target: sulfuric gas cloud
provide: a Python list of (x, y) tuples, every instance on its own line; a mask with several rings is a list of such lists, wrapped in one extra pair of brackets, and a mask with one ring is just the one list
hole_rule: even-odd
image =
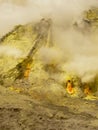
[(60, 27), (65, 26), (62, 24), (72, 24), (73, 20), (76, 20), (79, 16), (80, 18), (81, 11), (82, 13), (85, 9), (87, 10), (90, 6), (94, 6), (98, 5), (98, 1), (96, 0), (76, 0), (35, 0), (37, 1), (31, 0), (0, 0), (0, 35), (4, 34), (5, 33), (11, 29), (14, 25), (19, 24), (24, 24), (28, 22), (34, 21), (38, 21), (40, 18), (45, 17), (49, 17), (53, 18), (55, 25), (62, 26)]
[[(75, 73), (80, 76), (81, 76), (83, 81), (88, 81), (94, 78), (96, 75), (98, 71), (98, 51), (97, 53), (98, 47), (98, 39), (97, 37), (98, 31), (86, 30), (83, 23), (82, 22), (82, 15), (83, 11), (87, 10), (92, 7), (96, 7), (98, 4), (98, 0), (35, 0), (37, 1), (31, 0), (20, 0), (22, 1), (14, 0), (0, 0), (0, 36), (4, 35), (7, 32), (12, 29), (14, 25), (21, 24), (25, 24), (29, 22), (36, 22), (40, 20), (42, 18), (51, 18), (53, 21), (53, 42), (55, 43), (55, 47), (58, 50), (54, 49), (42, 48), (40, 52), (42, 54), (41, 56), (44, 62), (44, 64), (53, 61), (49, 59), (55, 59), (55, 61), (62, 66), (61, 69), (63, 69), (69, 72), (70, 73)], [(77, 21), (79, 28), (78, 30), (73, 27), (73, 22)], [(48, 56), (45, 56), (46, 52), (48, 52)]]

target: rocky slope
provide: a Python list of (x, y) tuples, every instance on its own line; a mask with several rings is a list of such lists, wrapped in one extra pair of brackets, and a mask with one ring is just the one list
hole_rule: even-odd
[[(74, 74), (72, 78), (74, 82), (75, 88), (75, 94), (71, 95), (66, 92), (66, 83), (64, 82), (65, 78), (66, 71), (60, 70), (58, 64), (49, 64), (44, 65), (39, 57), (39, 51), (34, 56), (34, 60), (32, 64), (32, 67), (30, 75), (29, 80), (21, 80), (17, 82), (13, 82), (14, 72), (12, 78), (10, 77), (7, 78), (3, 77), (3, 83), (0, 79), (0, 100), (1, 98), (0, 107), (0, 129), (3, 130), (14, 130), (12, 129), (19, 130), (80, 130), (98, 130), (98, 114), (97, 107), (98, 109), (98, 104), (97, 95), (95, 98), (92, 94), (92, 100), (86, 100), (90, 98), (85, 96), (81, 88), (81, 84), (80, 79)], [(3, 74), (9, 75), (8, 71), (14, 67), (26, 57), (33, 44), (33, 40), (35, 39), (36, 35), (36, 29), (34, 28), (34, 24), (30, 23), (32, 24), (22, 25), (16, 26), (13, 30), (4, 36), (0, 41), (1, 47), (6, 47), (7, 49), (0, 54), (0, 76)], [(14, 48), (22, 52), (18, 56), (11, 53)], [(98, 95), (98, 93), (95, 94)]]

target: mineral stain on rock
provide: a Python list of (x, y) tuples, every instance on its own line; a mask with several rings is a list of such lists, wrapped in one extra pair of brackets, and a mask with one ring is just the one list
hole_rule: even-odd
[[(14, 29), (3, 36), (0, 40), (0, 130), (98, 130), (98, 74), (97, 51), (97, 46), (98, 40), (97, 36), (98, 28), (98, 9), (95, 7), (91, 7), (90, 9), (82, 12), (81, 21), (72, 21), (70, 26), (66, 21), (66, 27), (65, 24), (61, 25), (57, 25), (60, 23), (56, 23), (55, 18), (43, 18), (37, 22), (33, 22), (22, 25), (18, 25), (14, 27)], [(15, 2), (17, 1), (11, 2), (18, 5), (24, 3), (24, 6), (26, 6), (26, 2)]]

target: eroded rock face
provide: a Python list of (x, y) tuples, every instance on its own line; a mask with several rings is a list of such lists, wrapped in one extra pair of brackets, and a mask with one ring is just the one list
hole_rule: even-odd
[[(30, 71), (29, 81), (22, 81), (14, 82), (15, 78), (15, 75), (17, 78), (19, 74), (20, 78), (24, 73), (24, 71), (26, 68), (24, 61), (22, 66), (23, 68), (22, 70), (20, 65), (19, 67), (19, 63), (22, 63), (30, 51), (32, 47), (32, 46), (35, 42), (37, 39), (39, 44), (39, 36), (41, 36), (41, 45), (43, 45), (43, 38), (47, 37), (49, 29), (49, 28), (52, 23), (51, 24), (51, 19), (45, 20), (46, 19), (42, 19), (41, 21), (36, 24), (34, 23), (32, 23), (24, 25), (20, 25), (16, 26), (13, 30), (5, 35), (1, 40), (0, 44), (9, 46), (13, 48), (14, 47), (20, 50), (23, 53), (18, 57), (13, 57), (6, 54), (6, 51), (4, 51), (5, 55), (1, 56), (0, 61), (0, 73), (1, 79), (0, 83), (7, 87), (13, 86), (24, 87), (24, 86), (33, 88), (34, 86), (34, 92), (36, 87), (36, 91), (40, 91), (37, 89), (37, 85), (41, 90), (41, 87), (45, 90), (43, 87), (47, 86), (48, 89), (48, 87), (51, 89), (50, 85), (51, 86), (57, 86), (57, 90), (59, 87), (60, 92), (62, 92), (62, 87), (64, 91), (65, 94), (66, 85), (63, 85), (63, 80), (61, 80), (61, 78), (63, 79), (66, 74), (66, 70), (62, 71), (60, 66), (63, 66), (61, 65), (59, 59), (56, 63), (55, 57), (51, 60), (54, 51), (55, 50), (57, 57), (56, 55), (56, 59), (58, 59), (60, 58), (58, 54), (59, 49), (56, 48), (52, 44), (51, 48), (49, 45), (45, 52), (46, 53), (47, 53), (49, 46), (51, 49), (52, 45), (55, 49), (50, 52), (52, 53), (50, 60), (54, 63), (49, 63), (48, 59), (47, 62), (48, 60), (47, 64), (45, 63), (40, 59), (39, 47), (38, 45), (38, 49), (37, 54), (34, 55), (32, 64), (30, 69), (31, 73)], [(80, 97), (84, 96), (83, 93), (84, 90), (82, 90), (81, 83), (80, 79), (75, 75), (74, 75), (72, 81), (73, 79), (73, 83), (76, 93), (78, 93), (74, 96)], [(46, 43), (46, 41), (50, 41), (52, 39), (44, 39), (45, 45)], [(93, 85), (97, 87), (97, 82)], [(48, 83), (51, 78), (52, 79), (50, 82), (52, 83)], [(47, 82), (48, 84), (47, 85), (43, 82)], [(2, 74), (5, 74), (3, 78), (2, 75)], [(33, 49), (35, 49), (36, 46), (35, 45)], [(16, 70), (13, 70), (13, 68), (16, 68)], [(65, 64), (66, 67), (66, 61), (64, 64)], [(91, 26), (92, 25), (88, 26), (91, 27)], [(63, 76), (60, 75), (64, 74), (63, 75)], [(43, 54), (46, 55), (48, 54)], [(97, 88), (96, 91), (97, 93)], [(4, 79), (4, 83), (3, 81)]]

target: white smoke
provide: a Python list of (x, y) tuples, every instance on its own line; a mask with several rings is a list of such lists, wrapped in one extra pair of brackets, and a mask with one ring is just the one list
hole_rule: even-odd
[[(59, 64), (61, 60), (62, 63), (63, 58), (63, 54), (62, 53), (59, 49), (55, 48), (52, 48), (42, 47), (39, 52), (40, 53), (40, 57), (44, 64)], [(58, 54), (58, 52), (59, 52), (59, 53)]]
[[(40, 18), (44, 17), (49, 18), (49, 17), (53, 19), (54, 29), (54, 40), (60, 51), (57, 50), (57, 52), (49, 49), (42, 49), (41, 53), (44, 58), (46, 62), (50, 62), (51, 60), (56, 60), (60, 65), (61, 63), (62, 65), (62, 56), (64, 61), (68, 60), (67, 61), (65, 65), (64, 69), (69, 72), (74, 72), (78, 74), (82, 77), (83, 81), (90, 79), (94, 77), (98, 70), (98, 51), (97, 53), (98, 48), (97, 43), (98, 45), (98, 40), (97, 36), (98, 32), (89, 33), (89, 29), (87, 33), (85, 35), (86, 29), (84, 26), (81, 22), (82, 16), (82, 12), (89, 9), (90, 7), (97, 6), (98, 4), (98, 0), (35, 0), (37, 1), (31, 0), (27, 0), (19, 2), (20, 1), (14, 0), (3, 0), (5, 1), (1, 1), (0, 6), (0, 35), (2, 35), (6, 32), (10, 30), (14, 25), (19, 24), (24, 24), (28, 22), (34, 21), (38, 21)], [(80, 28), (81, 31), (82, 29), (82, 33), (79, 32), (79, 30), (72, 29), (72, 24), (76, 21), (78, 21)], [(55, 59), (60, 59), (58, 60)]]
[(20, 50), (10, 46), (4, 45), (0, 45), (0, 57), (4, 56), (8, 56), (16, 58), (19, 58), (22, 54), (22, 52)]
[(1, 35), (7, 32), (15, 25), (20, 24), (24, 24), (28, 22), (35, 21), (43, 17), (52, 17), (56, 25), (57, 24), (68, 24), (72, 22), (72, 20), (77, 19), (77, 17), (79, 17), (82, 11), (87, 10), (90, 6), (94, 6), (98, 5), (98, 1), (96, 0), (76, 0), (35, 0), (37, 1), (31, 0), (0, 0), (0, 35)]

